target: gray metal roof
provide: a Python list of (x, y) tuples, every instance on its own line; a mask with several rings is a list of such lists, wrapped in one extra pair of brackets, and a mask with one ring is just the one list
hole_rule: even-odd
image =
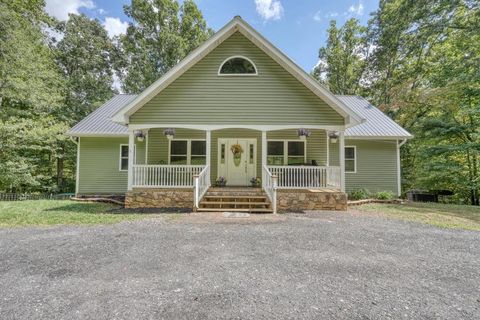
[[(336, 96), (345, 104), (355, 112), (367, 120), (363, 123), (347, 129), (345, 133), (345, 137), (358, 138), (362, 137), (369, 138), (397, 138), (401, 139), (413, 137), (409, 133), (397, 124), (381, 111), (372, 105), (366, 100), (359, 96)], [(67, 134), (73, 136), (125, 136), (127, 133), (127, 127), (113, 122), (111, 119), (116, 113), (134, 99), (136, 95), (122, 95), (115, 96), (75, 125)]]
[(345, 131), (345, 136), (357, 138), (363, 137), (370, 138), (398, 138), (403, 139), (410, 138), (413, 136), (394, 121), (380, 110), (374, 106), (368, 101), (362, 97), (358, 96), (347, 96), (337, 95), (337, 97), (355, 112), (367, 120), (363, 123), (349, 128)]
[(113, 122), (111, 119), (118, 111), (132, 101), (137, 95), (129, 95), (119, 94), (121, 95), (116, 95), (86, 117), (83, 119), (67, 132), (68, 135), (75, 136), (86, 136), (90, 135), (93, 136), (98, 135), (113, 136), (118, 135), (123, 136), (128, 134), (127, 127)]

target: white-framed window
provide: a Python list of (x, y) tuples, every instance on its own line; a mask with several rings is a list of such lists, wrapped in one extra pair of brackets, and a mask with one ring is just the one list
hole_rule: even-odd
[(348, 173), (356, 173), (356, 146), (345, 146), (345, 172)]
[[(119, 171), (128, 171), (128, 162), (129, 154), (128, 150), (129, 148), (128, 144), (120, 144), (119, 164)], [(136, 148), (134, 146), (134, 153), (135, 151), (136, 153)], [(135, 158), (135, 153), (134, 154), (134, 160)]]
[(253, 61), (246, 57), (242, 56), (232, 56), (223, 61), (218, 70), (218, 75), (223, 76), (253, 76), (258, 75), (257, 69)]
[(170, 140), (169, 147), (169, 164), (176, 165), (206, 165), (206, 140), (196, 139), (179, 139), (177, 140)]
[(267, 165), (276, 165), (280, 166), (287, 165), (302, 165), (306, 163), (306, 141), (300, 140), (267, 140)]

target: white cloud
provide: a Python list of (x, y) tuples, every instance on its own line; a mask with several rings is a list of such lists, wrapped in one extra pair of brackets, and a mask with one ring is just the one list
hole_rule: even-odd
[(265, 20), (278, 20), (282, 17), (284, 9), (280, 1), (281, 0), (255, 0), (256, 8), (257, 13)]
[(95, 3), (91, 0), (46, 0), (46, 12), (60, 20), (68, 20), (68, 14), (71, 13), (78, 14), (80, 8), (84, 8), (91, 9), (95, 8)]
[(339, 14), (338, 12), (329, 12), (324, 16), (327, 18), (334, 18), (340, 15)]
[(356, 6), (353, 4), (349, 7), (348, 12), (352, 14), (359, 15), (359, 16), (363, 15), (364, 11), (364, 6), (362, 2), (363, 1), (359, 1), (357, 5)]
[(322, 19), (321, 15), (321, 11), (320, 10), (318, 11), (314, 14), (313, 19), (318, 22), (320, 22)]
[(107, 31), (110, 37), (117, 36), (121, 34), (125, 34), (128, 26), (128, 22), (123, 22), (118, 18), (110, 17), (106, 17), (104, 23), (104, 27)]
[(101, 8), (99, 8), (98, 11), (99, 14), (102, 15), (106, 14), (107, 12), (107, 11)]

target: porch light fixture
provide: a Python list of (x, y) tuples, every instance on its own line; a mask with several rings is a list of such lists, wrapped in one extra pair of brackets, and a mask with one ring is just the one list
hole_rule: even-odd
[(173, 128), (168, 128), (164, 130), (163, 133), (167, 138), (168, 140), (172, 140), (175, 134), (175, 129)]
[(311, 132), (308, 130), (303, 128), (299, 128), (297, 132), (298, 136), (301, 140), (304, 140), (311, 135)]
[(135, 130), (134, 132), (134, 136), (136, 137), (138, 141), (142, 142), (143, 141), (145, 137), (145, 133), (141, 130)]
[(328, 133), (328, 135), (331, 142), (333, 143), (337, 143), (339, 135), (338, 132), (332, 131)]

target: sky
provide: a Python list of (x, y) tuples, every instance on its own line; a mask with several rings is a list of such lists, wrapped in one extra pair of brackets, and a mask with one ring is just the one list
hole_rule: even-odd
[[(196, 0), (197, 5), (201, 10), (208, 25), (216, 31), (231, 20), (234, 16), (239, 15), (305, 70), (309, 73), (318, 62), (318, 49), (325, 44), (329, 20), (337, 20), (337, 25), (341, 25), (348, 19), (355, 16), (362, 24), (366, 24), (372, 12), (378, 8), (378, 0)], [(46, 0), (46, 11), (61, 20), (68, 20), (68, 13), (83, 13), (90, 17), (99, 19), (111, 36), (124, 33), (130, 21), (123, 12), (123, 5), (129, 4), (131, 0)]]

